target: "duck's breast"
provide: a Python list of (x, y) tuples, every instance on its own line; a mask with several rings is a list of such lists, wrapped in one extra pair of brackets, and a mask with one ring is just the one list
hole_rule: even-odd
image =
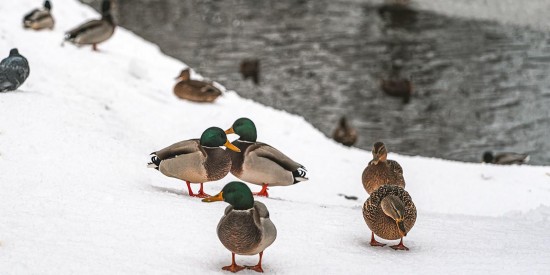
[(253, 209), (246, 210), (230, 210), (220, 221), (217, 228), (217, 233), (220, 240), (225, 247), (232, 252), (241, 255), (254, 255), (262, 251), (257, 252), (260, 244), (262, 243), (262, 233), (254, 221), (253, 214), (254, 216)]

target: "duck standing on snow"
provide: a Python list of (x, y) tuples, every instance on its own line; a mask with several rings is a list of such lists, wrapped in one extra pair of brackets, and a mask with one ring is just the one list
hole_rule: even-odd
[(190, 69), (188, 68), (181, 71), (180, 76), (176, 78), (178, 82), (174, 87), (174, 94), (179, 98), (188, 100), (196, 102), (213, 102), (217, 97), (221, 95), (221, 91), (208, 82), (193, 80), (190, 79)]
[(27, 60), (24, 56), (20, 55), (17, 48), (11, 49), (8, 57), (0, 61), (0, 92), (16, 90), (20, 85), (22, 85), (29, 75), (30, 71), (29, 65)]
[(417, 211), (410, 195), (401, 187), (393, 185), (383, 185), (370, 195), (363, 207), (363, 216), (368, 226), (372, 232), (370, 246), (382, 246), (386, 245), (378, 242), (374, 238), (374, 234), (388, 240), (392, 240), (401, 239), (400, 243), (390, 247), (396, 250), (409, 250), (403, 243), (403, 239), (414, 225), (417, 215)]
[(523, 164), (528, 162), (529, 160), (529, 155), (527, 154), (513, 153), (500, 153), (495, 155), (494, 156), (492, 152), (488, 151), (483, 154), (483, 162), (485, 163), (500, 164), (504, 165), (515, 164)]
[(23, 28), (29, 28), (35, 30), (39, 30), (47, 28), (53, 29), (55, 22), (51, 13), (51, 9), (52, 7), (50, 1), (46, 0), (43, 5), (43, 9), (35, 9), (30, 12), (24, 16), (23, 21)]
[(257, 265), (245, 267), (263, 273), (262, 264), (263, 251), (273, 243), (276, 239), (277, 231), (273, 223), (271, 222), (268, 210), (262, 202), (255, 201), (251, 192), (247, 185), (241, 182), (234, 181), (225, 185), (221, 192), (214, 196), (206, 198), (201, 201), (205, 202), (224, 201), (230, 204), (225, 210), (224, 214), (217, 226), (217, 233), (218, 237), (222, 243), (232, 254), (232, 264), (221, 269), (236, 272), (246, 268), (235, 263), (235, 254), (244, 255), (254, 255), (259, 254), (259, 261)]
[(357, 140), (357, 133), (356, 129), (352, 127), (348, 124), (345, 116), (342, 116), (339, 122), (338, 127), (334, 130), (333, 135), (333, 139), (338, 142), (346, 146), (350, 146), (354, 145)]
[[(203, 191), (203, 182), (214, 181), (224, 178), (229, 172), (231, 167), (231, 160), (226, 150), (218, 147), (224, 146), (231, 150), (240, 151), (227, 140), (227, 136), (221, 128), (215, 127), (210, 127), (203, 132), (200, 139), (194, 139), (182, 141), (169, 146), (161, 150), (151, 153), (153, 155), (148, 167), (157, 169), (166, 176), (184, 180), (187, 184), (189, 195), (193, 197), (200, 197), (202, 198), (210, 196)], [(200, 189), (198, 194), (194, 194), (189, 183), (200, 183)]]
[(260, 142), (256, 142), (257, 134), (255, 124), (249, 118), (239, 118), (233, 124), (231, 128), (225, 131), (226, 135), (234, 133), (239, 135), (239, 139), (233, 141), (233, 145), (240, 149), (240, 152), (229, 152), (232, 162), (231, 173), (241, 180), (262, 186), (262, 190), (254, 195), (268, 197), (268, 186), (285, 186), (292, 185), (299, 182), (309, 180), (305, 177), (307, 171), (304, 166), (294, 161), (272, 146)]
[(387, 184), (396, 185), (405, 188), (405, 183), (402, 169), (398, 162), (391, 160), (387, 160), (387, 151), (383, 142), (376, 142), (373, 147), (372, 153), (373, 157), (364, 170), (362, 174), (362, 182), (364, 187), (368, 194), (370, 194), (376, 190), (381, 186)]
[(116, 25), (113, 18), (111, 14), (111, 2), (108, 0), (103, 0), (102, 5), (102, 18), (98, 20), (92, 20), (85, 23), (67, 32), (66, 31), (65, 40), (79, 46), (82, 45), (92, 45), (92, 49), (97, 52), (97, 44), (104, 42), (112, 36), (114, 32)]

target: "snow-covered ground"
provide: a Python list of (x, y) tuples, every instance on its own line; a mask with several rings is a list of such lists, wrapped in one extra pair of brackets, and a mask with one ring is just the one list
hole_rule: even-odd
[[(33, 32), (21, 29), (21, 16), (42, 1), (0, 1), (0, 52), (3, 58), (13, 46), (27, 57), (31, 66), (31, 75), (18, 91), (0, 94), (0, 274), (188, 274), (225, 273), (221, 267), (230, 263), (231, 255), (218, 241), (215, 230), (226, 203), (206, 204), (188, 196), (183, 183), (146, 168), (149, 153), (179, 140), (198, 137), (209, 126), (229, 127), (236, 118), (247, 116), (256, 122), (260, 140), (275, 146), (307, 167), (310, 181), (288, 187), (270, 188), (270, 199), (259, 198), (267, 205), (279, 233), (276, 241), (264, 254), (264, 271), (277, 274), (359, 274), (378, 272), (385, 274), (550, 274), (550, 167), (486, 165), (390, 154), (390, 158), (398, 160), (404, 168), (407, 187), (418, 209), (418, 221), (406, 238), (407, 252), (369, 246), (370, 232), (362, 218), (361, 206), (367, 197), (360, 180), (363, 169), (371, 157), (370, 152), (341, 146), (325, 137), (302, 118), (243, 99), (230, 90), (214, 104), (197, 104), (178, 100), (172, 93), (174, 78), (186, 65), (160, 53), (158, 47), (119, 27), (111, 40), (99, 46), (100, 54), (70, 45), (60, 46), (64, 32), (87, 18), (99, 17), (93, 10), (74, 1), (57, 1), (52, 4), (57, 26), (54, 31)], [(206, 192), (217, 193), (233, 176), (205, 185)], [(258, 257), (237, 256), (238, 264), (255, 264)], [(358, 196), (358, 200), (348, 200), (338, 194)]]

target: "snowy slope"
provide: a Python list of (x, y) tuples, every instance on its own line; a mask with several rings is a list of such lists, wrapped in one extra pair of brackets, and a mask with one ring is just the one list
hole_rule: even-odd
[[(175, 77), (185, 64), (161, 54), (158, 47), (119, 27), (111, 40), (99, 46), (100, 54), (70, 45), (60, 46), (64, 31), (98, 14), (73, 0), (53, 2), (56, 25), (55, 31), (33, 32), (21, 29), (21, 16), (42, 1), (0, 1), (0, 10), (6, 11), (0, 19), (0, 53), (4, 56), (15, 46), (27, 57), (31, 66), (30, 78), (15, 92), (0, 94), (0, 274), (185, 274), (222, 273), (221, 267), (230, 263), (231, 255), (217, 239), (215, 229), (226, 203), (206, 204), (188, 196), (183, 183), (146, 168), (149, 153), (179, 140), (198, 137), (205, 128), (212, 126), (228, 128), (237, 117), (248, 116), (256, 122), (260, 140), (275, 146), (307, 167), (310, 181), (288, 187), (270, 188), (271, 199), (263, 199), (279, 232), (277, 240), (264, 254), (264, 271), (277, 274), (362, 274), (370, 271), (397, 274), (475, 274), (498, 273), (549, 274), (550, 269), (550, 167), (516, 166), (504, 167), (389, 154), (390, 158), (398, 160), (404, 168), (407, 187), (418, 209), (418, 221), (404, 241), (411, 250), (407, 252), (369, 246), (370, 232), (362, 219), (361, 207), (367, 196), (360, 182), (362, 170), (370, 159), (370, 152), (341, 146), (326, 138), (302, 118), (243, 99), (230, 90), (214, 104), (197, 104), (178, 100), (171, 92)], [(217, 193), (233, 176), (205, 185), (207, 193)], [(257, 257), (237, 256), (238, 264), (255, 264)], [(338, 194), (355, 195), (358, 201), (347, 200)]]

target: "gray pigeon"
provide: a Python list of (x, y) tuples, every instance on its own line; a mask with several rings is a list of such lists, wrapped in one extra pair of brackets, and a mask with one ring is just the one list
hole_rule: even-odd
[(9, 56), (0, 62), (0, 92), (16, 90), (26, 79), (29, 76), (30, 70), (28, 62), (26, 58), (19, 54), (17, 48), (13, 48), (10, 52)]

